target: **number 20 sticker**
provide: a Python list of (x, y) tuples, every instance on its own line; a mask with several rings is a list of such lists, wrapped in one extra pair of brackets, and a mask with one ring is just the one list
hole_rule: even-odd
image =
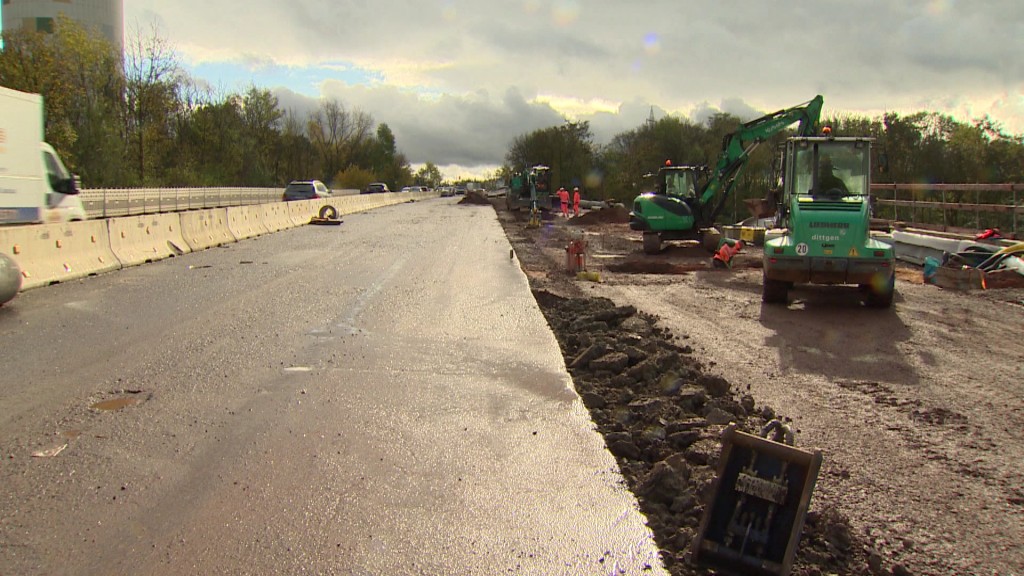
[(809, 253), (809, 248), (808, 244), (804, 243), (799, 243), (795, 248), (796, 254), (800, 256), (805, 256)]

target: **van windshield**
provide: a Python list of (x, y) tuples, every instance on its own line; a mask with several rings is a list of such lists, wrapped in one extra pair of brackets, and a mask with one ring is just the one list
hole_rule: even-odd
[(68, 181), (71, 177), (67, 170), (59, 158), (48, 150), (43, 149), (42, 153), (47, 172), (48, 181), (52, 189), (57, 190), (61, 188), (61, 183)]

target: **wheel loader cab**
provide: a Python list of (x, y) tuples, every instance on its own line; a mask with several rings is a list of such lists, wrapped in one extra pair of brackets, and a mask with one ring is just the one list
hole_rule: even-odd
[(792, 172), (787, 179), (789, 193), (797, 195), (800, 201), (829, 200), (839, 200), (852, 196), (858, 200), (869, 195), (870, 143), (869, 139), (830, 139), (814, 138), (797, 140), (791, 143), (794, 160), (790, 165)]

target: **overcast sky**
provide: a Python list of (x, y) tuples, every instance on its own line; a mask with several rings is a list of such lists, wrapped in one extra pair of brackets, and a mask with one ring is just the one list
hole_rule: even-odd
[(638, 126), (651, 112), (700, 119), (720, 109), (748, 119), (824, 95), (826, 111), (876, 116), (884, 112), (940, 111), (966, 121), (988, 114), (1014, 134), (1024, 134), (1024, 0), (698, 0), (246, 0), (124, 0), (126, 37), (156, 30), (173, 48), (191, 75), (224, 92), (241, 92), (251, 85), (273, 89), (283, 106), (303, 112), (327, 97), (364, 111), (393, 128), (399, 147), (415, 166), (430, 160), (450, 178), (500, 166), (511, 139), (520, 134), (561, 123), (564, 116), (589, 121), (599, 144), (617, 133)]

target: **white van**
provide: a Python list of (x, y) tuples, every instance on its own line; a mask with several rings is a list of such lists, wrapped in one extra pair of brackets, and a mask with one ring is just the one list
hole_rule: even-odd
[(41, 95), (22, 92), (0, 86), (0, 224), (14, 224), (64, 222), (86, 219), (86, 215), (75, 177), (70, 174), (53, 148), (43, 140), (44, 107)]

